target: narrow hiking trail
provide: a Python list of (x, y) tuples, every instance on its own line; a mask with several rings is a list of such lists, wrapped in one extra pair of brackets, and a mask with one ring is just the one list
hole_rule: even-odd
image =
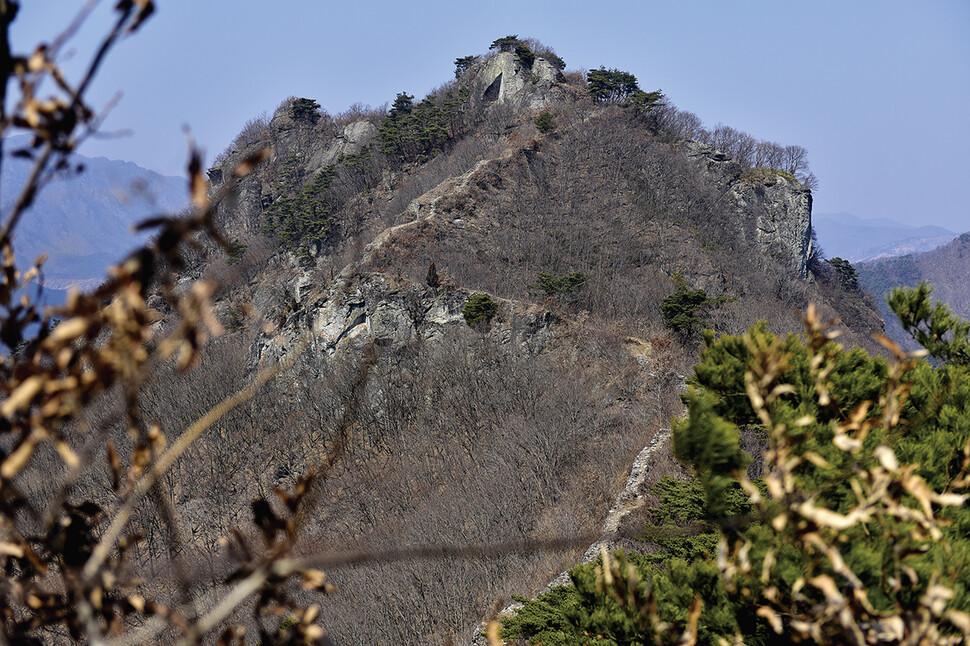
[[(610, 550), (615, 546), (622, 521), (629, 513), (643, 506), (644, 502), (642, 487), (654, 455), (665, 447), (671, 438), (671, 429), (661, 428), (634, 459), (626, 485), (617, 496), (605, 519), (600, 539), (594, 542), (584, 553), (580, 563), (586, 563), (596, 560), (604, 548)], [(570, 584), (569, 571), (562, 572), (537, 593), (537, 597), (557, 586)], [(487, 646), (488, 642), (484, 634), (486, 625), (484, 622), (478, 626), (469, 646)], [(499, 618), (511, 615), (524, 605), (514, 601), (500, 611)]]

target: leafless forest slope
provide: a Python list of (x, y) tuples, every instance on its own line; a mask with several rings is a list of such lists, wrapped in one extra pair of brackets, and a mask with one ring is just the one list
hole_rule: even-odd
[[(396, 553), (388, 558), (327, 568), (340, 593), (322, 601), (321, 621), (336, 644), (420, 644), (467, 640), (498, 599), (533, 593), (581, 555), (625, 481), (633, 458), (680, 409), (679, 390), (697, 349), (699, 329), (673, 332), (665, 327), (660, 304), (683, 285), (719, 300), (698, 313), (717, 332), (737, 333), (762, 318), (777, 332), (798, 328), (797, 311), (814, 301), (827, 316), (842, 315), (846, 341), (863, 344), (880, 325), (877, 315), (849, 291), (813, 277), (809, 269), (811, 191), (789, 173), (755, 169), (689, 137), (683, 116), (670, 106), (642, 112), (589, 97), (581, 74), (564, 75), (541, 54), (530, 66), (504, 51), (474, 62), (461, 76), (421, 102), (399, 95), (390, 111), (357, 109), (336, 117), (319, 112), (309, 99), (287, 99), (270, 119), (252, 121), (208, 173), (215, 189), (231, 187), (235, 198), (219, 207), (218, 221), (234, 251), (203, 245), (182, 275), (220, 279), (215, 309), (226, 331), (187, 375), (160, 370), (137, 396), (141, 412), (167, 429), (183, 428), (247, 382), (255, 370), (290, 358), (296, 363), (210, 429), (164, 477), (164, 503), (180, 520), (177, 537), (152, 500), (139, 507), (135, 521), (146, 537), (133, 556), (158, 595), (178, 598), (180, 574), (188, 571), (201, 598), (215, 598), (227, 569), (224, 538), (249, 517), (251, 501), (288, 486), (339, 448), (342, 458), (314, 485), (312, 510), (302, 520), (302, 554)], [(125, 460), (134, 448), (119, 410), (122, 392), (111, 392), (87, 412), (87, 422), (106, 429)], [(484, 558), (407, 556), (408, 548), (503, 544), (524, 546)], [(586, 280), (571, 294), (548, 295), (535, 288), (540, 273), (562, 276), (579, 272)], [(275, 150), (270, 159), (243, 180), (232, 179), (231, 168), (246, 154), (263, 145)], [(472, 327), (462, 313), (474, 294), (485, 294), (496, 307), (492, 318)], [(34, 465), (31, 495), (44, 500), (56, 495), (44, 474), (57, 458)], [(645, 483), (679, 469), (667, 455)], [(75, 484), (76, 493), (99, 496), (92, 476)], [(534, 550), (535, 540), (563, 540), (566, 549)], [(244, 607), (233, 618), (249, 620)]]

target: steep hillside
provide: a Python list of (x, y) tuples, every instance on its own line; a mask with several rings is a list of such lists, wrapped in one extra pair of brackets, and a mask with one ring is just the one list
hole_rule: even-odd
[(884, 298), (893, 287), (904, 286), (912, 287), (925, 280), (934, 286), (933, 298), (948, 304), (961, 317), (970, 319), (970, 233), (964, 233), (951, 242), (931, 251), (862, 263), (857, 266), (860, 284), (875, 297), (886, 322), (886, 328), (891, 338), (912, 348), (913, 340), (905, 334), (889, 311)]
[[(458, 77), (421, 101), (401, 92), (389, 111), (329, 117), (306, 98), (287, 100), (269, 121), (240, 139), (208, 173), (215, 190), (233, 188), (234, 200), (220, 206), (218, 221), (233, 251), (203, 244), (184, 274), (220, 279), (215, 309), (226, 330), (194, 372), (182, 376), (163, 373), (138, 398), (144, 416), (177, 430), (243, 384), (256, 367), (293, 359), (295, 365), (215, 425), (174, 468), (164, 485), (173, 510), (185, 519), (186, 544), (177, 559), (203, 572), (205, 590), (225, 568), (222, 538), (247, 515), (252, 498), (293, 483), (309, 468), (321, 474), (313, 494), (315, 506), (303, 523), (304, 553), (396, 550), (397, 557), (327, 569), (340, 591), (321, 608), (321, 621), (337, 644), (466, 642), (497, 599), (536, 591), (581, 556), (625, 484), (634, 458), (680, 411), (680, 388), (699, 344), (699, 324), (669, 330), (662, 305), (667, 297), (703, 292), (705, 305), (688, 312), (718, 332), (740, 332), (760, 318), (780, 332), (798, 327), (797, 310), (815, 301), (827, 316), (842, 315), (847, 342), (862, 343), (882, 324), (857, 294), (811, 276), (811, 191), (786, 171), (746, 167), (656, 118), (662, 109), (592, 100), (580, 74), (563, 75), (554, 53), (535, 47), (535, 58), (506, 51), (468, 62)], [(481, 545), (563, 537), (572, 539), (571, 548), (546, 552), (512, 548), (486, 558), (400, 557), (400, 550), (426, 545)], [(146, 503), (136, 521), (149, 539), (140, 559), (160, 595), (172, 587), (164, 526)], [(113, 428), (114, 441), (125, 458), (133, 445), (110, 397), (89, 414), (93, 424)], [(243, 180), (234, 180), (233, 165), (259, 146), (272, 146), (272, 157)], [(678, 469), (661, 446), (641, 486)]]
[[(262, 170), (240, 182), (235, 208), (222, 214), (228, 236), (262, 251), (276, 242), (259, 243), (260, 233), (274, 229), (291, 251), (286, 267), (297, 276), (312, 267), (332, 275), (360, 270), (390, 272), (421, 282), (431, 261), (454, 283), (508, 298), (527, 299), (537, 273), (579, 271), (590, 277), (574, 308), (598, 317), (661, 324), (660, 300), (674, 291), (673, 274), (681, 274), (690, 286), (735, 299), (711, 314), (721, 330), (740, 331), (759, 318), (768, 318), (787, 330), (796, 322), (792, 311), (810, 301), (828, 301), (806, 277), (810, 249), (811, 191), (783, 173), (747, 170), (716, 150), (651, 126), (651, 120), (615, 105), (590, 101), (582, 85), (570, 84), (549, 64), (530, 71), (511, 53), (500, 52), (469, 68), (459, 83), (448, 83), (407, 114), (451, 109), (446, 118), (416, 127), (446, 127), (446, 136), (426, 151), (408, 150), (388, 125), (403, 113), (345, 124), (324, 116), (314, 123), (294, 119), (290, 108), (278, 110), (262, 138), (250, 145), (271, 144), (276, 154)], [(294, 218), (281, 225), (280, 211), (317, 209), (317, 221), (306, 228)], [(240, 148), (209, 173), (216, 186), (248, 148)], [(534, 124), (540, 103), (551, 115), (555, 127), (543, 135)], [(849, 323), (860, 342), (879, 322), (863, 318)], [(412, 143), (418, 147), (423, 133), (414, 133)]]

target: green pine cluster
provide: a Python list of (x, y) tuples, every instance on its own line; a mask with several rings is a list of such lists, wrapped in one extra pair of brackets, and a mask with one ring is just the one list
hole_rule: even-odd
[[(895, 362), (840, 347), (809, 315), (805, 338), (773, 336), (760, 323), (742, 337), (705, 335), (706, 344), (685, 399), (689, 414), (674, 425), (674, 454), (696, 474), (689, 483), (663, 479), (654, 489), (661, 502), (643, 536), (658, 549), (649, 555), (618, 555), (573, 569), (572, 583), (528, 601), (516, 615), (503, 621), (503, 638), (521, 643), (553, 645), (676, 643), (685, 634), (705, 646), (727, 643), (778, 645), (811, 639), (818, 643), (903, 643), (902, 635), (923, 631), (920, 643), (941, 644), (949, 637), (970, 638), (970, 513), (965, 502), (970, 460), (970, 355), (966, 355), (969, 325), (929, 298), (929, 286), (894, 291), (889, 301), (906, 328), (920, 333), (941, 366), (905, 357), (889, 343)], [(749, 458), (739, 447), (740, 428), (762, 429), (766, 452), (766, 480), (751, 482), (745, 474)]]
[(662, 101), (665, 95), (659, 90), (648, 92), (640, 89), (636, 76), (630, 73), (615, 69), (602, 68), (591, 70), (587, 73), (587, 90), (592, 98), (597, 101), (611, 103), (617, 103), (632, 108), (638, 112), (646, 112), (656, 107), (664, 105)]
[(346, 168), (364, 174), (370, 173), (375, 166), (375, 162), (372, 145), (368, 143), (361, 147), (361, 149), (356, 153), (342, 155), (339, 160)]
[(662, 300), (661, 311), (665, 327), (673, 331), (682, 337), (688, 337), (699, 327), (703, 324), (702, 312), (705, 308), (729, 302), (733, 299), (727, 297), (709, 298), (704, 289), (690, 290), (684, 278), (678, 273), (673, 275), (672, 279), (677, 287), (677, 291)]
[(496, 50), (502, 52), (512, 52), (521, 43), (517, 34), (513, 34), (494, 40), (489, 47), (489, 50)]
[(535, 54), (527, 44), (519, 42), (515, 48), (515, 53), (520, 62), (526, 67), (531, 67), (534, 63), (536, 56)]
[(965, 367), (970, 367), (970, 342), (967, 337), (970, 332), (970, 322), (959, 319), (949, 308), (931, 304), (930, 297), (933, 288), (925, 281), (913, 289), (901, 289), (891, 290), (887, 303), (899, 319), (902, 326), (922, 346), (933, 356), (941, 360)]
[(847, 289), (859, 290), (858, 279), (858, 272), (849, 261), (838, 257), (825, 260), (835, 271), (840, 283)]
[(548, 133), (555, 129), (555, 119), (551, 112), (545, 110), (538, 115), (534, 121), (534, 123), (538, 131), (542, 134)]
[(279, 238), (289, 250), (302, 257), (308, 254), (310, 244), (323, 242), (331, 230), (333, 222), (332, 209), (328, 202), (328, 194), (337, 170), (336, 165), (329, 165), (322, 170), (309, 182), (293, 193), (281, 195), (270, 205), (265, 214), (265, 229)]
[(462, 113), (470, 98), (470, 89), (463, 87), (456, 92), (450, 91), (440, 97), (433, 94), (429, 95), (419, 103), (414, 104), (414, 96), (403, 92), (398, 94), (388, 114), (379, 127), (378, 138), (383, 153), (404, 162), (424, 162), (441, 152), (447, 143), (459, 134)]
[(463, 307), (462, 312), (464, 318), (469, 326), (474, 328), (487, 323), (492, 319), (497, 312), (498, 306), (492, 298), (486, 294), (477, 293), (471, 296)]
[(635, 75), (616, 69), (602, 68), (590, 70), (587, 74), (587, 89), (590, 95), (597, 101), (617, 103), (622, 101), (635, 92), (640, 89)]
[[(565, 61), (549, 48), (535, 41), (520, 39), (516, 33), (497, 39), (490, 44), (489, 49), (501, 52), (513, 52), (526, 68), (531, 67), (537, 57), (542, 57), (559, 70), (565, 69)], [(464, 61), (471, 57), (455, 60), (456, 65), (461, 72), (456, 71), (456, 77), (460, 77), (464, 70), (462, 66)], [(535, 52), (530, 46), (530, 42), (538, 47)]]
[(581, 272), (572, 272), (561, 276), (551, 273), (539, 272), (536, 283), (527, 285), (531, 292), (538, 295), (542, 295), (548, 298), (553, 297), (569, 297), (577, 292), (587, 281), (589, 277)]
[(460, 57), (455, 59), (454, 63), (456, 67), (455, 72), (455, 77), (457, 81), (464, 75), (467, 70), (479, 60), (479, 56), (475, 55), (467, 55), (469, 56)]
[(291, 105), (291, 116), (295, 121), (307, 123), (314, 125), (317, 123), (320, 117), (320, 106), (316, 100), (305, 98), (295, 98)]
[[(615, 554), (617, 574), (622, 578), (629, 567), (635, 569), (640, 595), (646, 600), (646, 588), (650, 588), (660, 617), (671, 624), (684, 625), (696, 591), (700, 593), (706, 611), (699, 644), (715, 645), (717, 635), (731, 635), (745, 625), (745, 636), (759, 632), (753, 610), (733, 601), (719, 582), (720, 573), (715, 563), (717, 547), (720, 538), (716, 518), (707, 505), (704, 489), (697, 480), (682, 482), (665, 476), (653, 489), (660, 499), (661, 507), (651, 510), (651, 521), (641, 538), (655, 544), (659, 550), (650, 554)], [(597, 576), (597, 567), (602, 568), (602, 559), (576, 567), (570, 573), (572, 585), (556, 587), (534, 600), (516, 597), (524, 605), (515, 615), (502, 621), (502, 636), (504, 640), (547, 646), (572, 646), (591, 645), (615, 646), (651, 643), (650, 629), (644, 630), (640, 618), (611, 596)], [(727, 508), (733, 517), (744, 518), (750, 516), (752, 509), (743, 491), (735, 487), (725, 494)], [(660, 643), (676, 643), (675, 639)]]

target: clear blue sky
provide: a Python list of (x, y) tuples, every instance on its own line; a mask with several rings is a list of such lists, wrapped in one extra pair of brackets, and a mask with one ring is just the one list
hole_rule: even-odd
[[(455, 57), (484, 52), (491, 40), (510, 33), (534, 37), (557, 50), (570, 69), (609, 66), (635, 73), (644, 89), (661, 88), (678, 107), (696, 112), (709, 127), (721, 122), (761, 138), (805, 146), (821, 185), (815, 196), (815, 212), (850, 212), (863, 218), (888, 217), (912, 224), (936, 224), (958, 231), (970, 230), (968, 151), (970, 147), (970, 2), (966, 0), (647, 0), (622, 2), (435, 0), (421, 2), (293, 0), (157, 0), (158, 11), (141, 32), (115, 50), (92, 91), (97, 105), (122, 90), (123, 98), (106, 123), (106, 130), (131, 130), (129, 138), (87, 142), (81, 153), (129, 160), (167, 174), (180, 174), (186, 158), (182, 125), (189, 125), (211, 157), (229, 143), (245, 121), (292, 95), (316, 98), (328, 111), (339, 112), (355, 102), (380, 106), (401, 91), (422, 95), (453, 76)], [(11, 34), (15, 50), (23, 51), (41, 39), (49, 40), (69, 23), (81, 1), (26, 0)], [(103, 33), (115, 3), (103, 0), (71, 46), (77, 51), (68, 68), (90, 56), (95, 34)]]

